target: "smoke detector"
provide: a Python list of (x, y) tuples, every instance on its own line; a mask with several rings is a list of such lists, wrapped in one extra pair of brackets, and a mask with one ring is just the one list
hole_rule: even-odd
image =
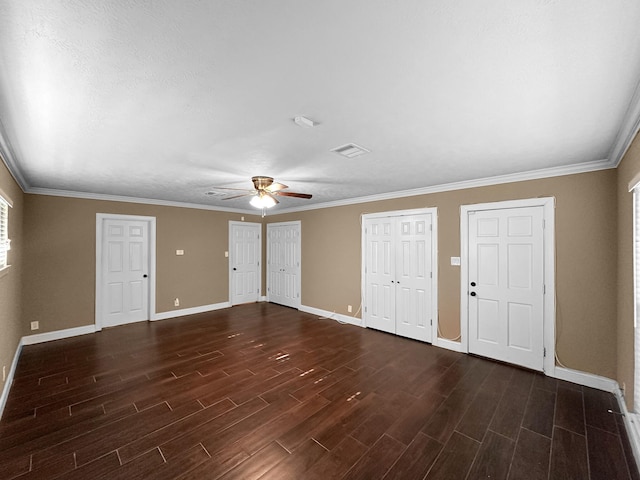
[(299, 126), (305, 128), (311, 128), (315, 126), (316, 124), (317, 123), (308, 118), (303, 116), (297, 116), (292, 120)]

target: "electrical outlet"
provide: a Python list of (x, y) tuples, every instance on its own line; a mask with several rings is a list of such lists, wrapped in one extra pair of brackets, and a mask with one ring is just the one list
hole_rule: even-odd
[(347, 308), (347, 312), (350, 313), (352, 312), (352, 305), (348, 305)]
[(6, 366), (3, 366), (2, 371), (2, 378), (3, 384), (6, 380)]
[(626, 384), (627, 383), (623, 382), (622, 383), (621, 389), (623, 397), (625, 394), (626, 388)]
[(180, 302), (179, 298), (175, 298), (174, 301), (174, 306), (178, 307), (179, 305), (180, 307)]
[(31, 330), (38, 330), (39, 328), (39, 321), (35, 321), (31, 322)]

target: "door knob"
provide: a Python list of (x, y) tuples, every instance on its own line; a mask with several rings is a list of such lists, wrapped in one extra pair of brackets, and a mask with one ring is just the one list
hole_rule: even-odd
[(233, 267), (233, 271), (236, 271), (237, 270), (236, 267)]
[(148, 276), (149, 275), (145, 274), (144, 273), (143, 278), (147, 278)]
[(474, 297), (476, 296), (476, 292), (470, 292), (470, 295)]
[(476, 282), (472, 282), (469, 284), (473, 287), (475, 287), (476, 286)]

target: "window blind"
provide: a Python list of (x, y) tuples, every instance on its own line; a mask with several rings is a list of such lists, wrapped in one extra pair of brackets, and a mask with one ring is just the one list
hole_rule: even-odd
[(9, 207), (7, 202), (0, 196), (0, 269), (6, 267), (8, 263), (8, 255), (7, 253), (9, 248), (8, 229), (8, 213)]

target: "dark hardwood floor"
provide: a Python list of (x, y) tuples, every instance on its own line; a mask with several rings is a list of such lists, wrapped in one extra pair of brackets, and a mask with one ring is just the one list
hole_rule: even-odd
[(177, 319), (117, 327), (90, 335), (24, 347), (0, 426), (0, 479), (14, 479), (334, 479), (639, 479), (621, 417), (606, 410), (619, 411), (612, 395), (512, 367), (371, 330), (345, 325), (263, 302)]

